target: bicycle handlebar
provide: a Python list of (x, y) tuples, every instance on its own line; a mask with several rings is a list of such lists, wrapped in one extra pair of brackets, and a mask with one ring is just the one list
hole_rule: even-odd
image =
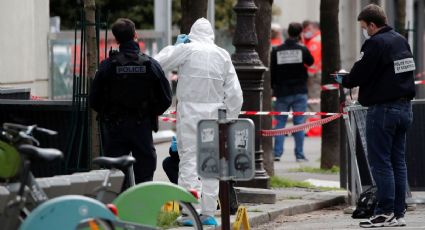
[(36, 124), (28, 126), (14, 123), (4, 123), (3, 126), (4, 131), (2, 135), (11, 141), (16, 142), (18, 142), (22, 140), (28, 140), (38, 146), (39, 145), (39, 141), (32, 136), (33, 131), (35, 130), (41, 133), (47, 134), (50, 135), (56, 135), (57, 133), (56, 131), (40, 127), (39, 128)]
[(11, 123), (5, 123), (4, 122), (3, 127), (6, 131), (13, 131), (18, 132), (22, 131), (29, 135), (31, 135), (34, 130), (36, 130), (36, 131), (50, 135), (56, 135), (57, 133), (57, 131), (51, 130), (46, 128), (38, 127), (36, 124), (28, 126), (19, 124)]

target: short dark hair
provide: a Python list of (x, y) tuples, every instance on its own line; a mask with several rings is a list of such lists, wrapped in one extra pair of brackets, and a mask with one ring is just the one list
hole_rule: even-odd
[(369, 4), (362, 10), (358, 16), (357, 20), (366, 22), (366, 24), (374, 23), (377, 27), (381, 27), (386, 25), (387, 23), (387, 17), (384, 11), (380, 6), (373, 4)]
[(292, 22), (294, 23), (290, 23), (288, 27), (288, 35), (293, 38), (299, 37), (303, 29), (302, 25), (300, 23)]
[(121, 44), (134, 39), (135, 33), (135, 26), (134, 22), (129, 19), (125, 18), (118, 18), (113, 24), (111, 29), (114, 36), (117, 41)]

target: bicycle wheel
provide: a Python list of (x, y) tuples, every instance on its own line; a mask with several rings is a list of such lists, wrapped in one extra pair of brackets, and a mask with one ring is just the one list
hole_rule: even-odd
[(182, 209), (184, 212), (186, 220), (185, 222), (190, 223), (191, 223), (192, 226), (184, 226), (187, 227), (189, 229), (191, 229), (202, 230), (203, 228), (199, 215), (196, 210), (191, 203), (179, 201), (179, 204)]
[[(33, 230), (38, 229), (42, 230), (49, 229), (73, 230), (83, 221), (91, 218), (114, 221), (118, 218), (109, 210), (105, 206), (105, 205), (96, 200), (86, 197), (74, 195), (65, 195), (48, 200), (39, 206), (30, 213), (20, 227), (19, 230)], [(108, 229), (106, 226), (104, 229)]]

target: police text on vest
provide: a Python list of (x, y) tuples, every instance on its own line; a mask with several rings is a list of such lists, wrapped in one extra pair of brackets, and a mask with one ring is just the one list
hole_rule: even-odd
[(413, 71), (417, 68), (415, 68), (415, 63), (413, 58), (406, 58), (400, 60), (394, 61), (394, 69), (396, 74), (401, 73), (412, 71)]

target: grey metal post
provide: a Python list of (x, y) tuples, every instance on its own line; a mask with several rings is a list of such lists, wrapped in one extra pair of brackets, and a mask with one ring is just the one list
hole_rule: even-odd
[[(347, 182), (347, 162), (348, 164), (347, 157), (347, 139), (346, 135), (343, 134), (347, 132), (345, 125), (344, 124), (344, 119), (340, 119), (340, 135), (341, 133), (340, 142), (340, 188), (348, 189)], [(346, 97), (343, 86), (342, 88), (341, 86), (339, 90), (340, 94), (340, 101), (339, 99), (340, 104), (345, 102)]]
[[(134, 186), (136, 184), (135, 181), (134, 168), (132, 167), (134, 167), (132, 163), (131, 166), (128, 168), (129, 182), (130, 187)], [(132, 156), (132, 152), (131, 151), (129, 155)]]
[(172, 34), (171, 28), (172, 14), (171, 16), (172, 1), (170, 0), (155, 0), (154, 3), (154, 25), (155, 31), (158, 31), (163, 33), (163, 46), (166, 46), (171, 44), (171, 38)]
[(227, 140), (229, 123), (226, 118), (226, 109), (219, 109), (218, 112), (219, 136), (219, 148), (220, 170), (219, 194), (221, 201), (221, 225), (223, 230), (230, 230), (230, 210), (229, 187), (229, 178), (228, 159)]
[(208, 1), (207, 18), (210, 22), (213, 29), (214, 31), (215, 25), (215, 0), (208, 0)]
[[(266, 68), (262, 63), (254, 47), (258, 44), (257, 37), (255, 30), (255, 14), (257, 8), (253, 0), (238, 0), (238, 1), (234, 8), (237, 16), (236, 23), (236, 28), (233, 43), (236, 49), (235, 53), (232, 56), (232, 60), (236, 70), (243, 92), (244, 102), (241, 110), (262, 111), (263, 83), (263, 76)], [(250, 117), (253, 121), (255, 125), (255, 176), (253, 180), (246, 182), (238, 181), (237, 185), (242, 186), (264, 188), (270, 188), (269, 178), (263, 164), (263, 152), (260, 132), (261, 128), (261, 120), (259, 116)]]

